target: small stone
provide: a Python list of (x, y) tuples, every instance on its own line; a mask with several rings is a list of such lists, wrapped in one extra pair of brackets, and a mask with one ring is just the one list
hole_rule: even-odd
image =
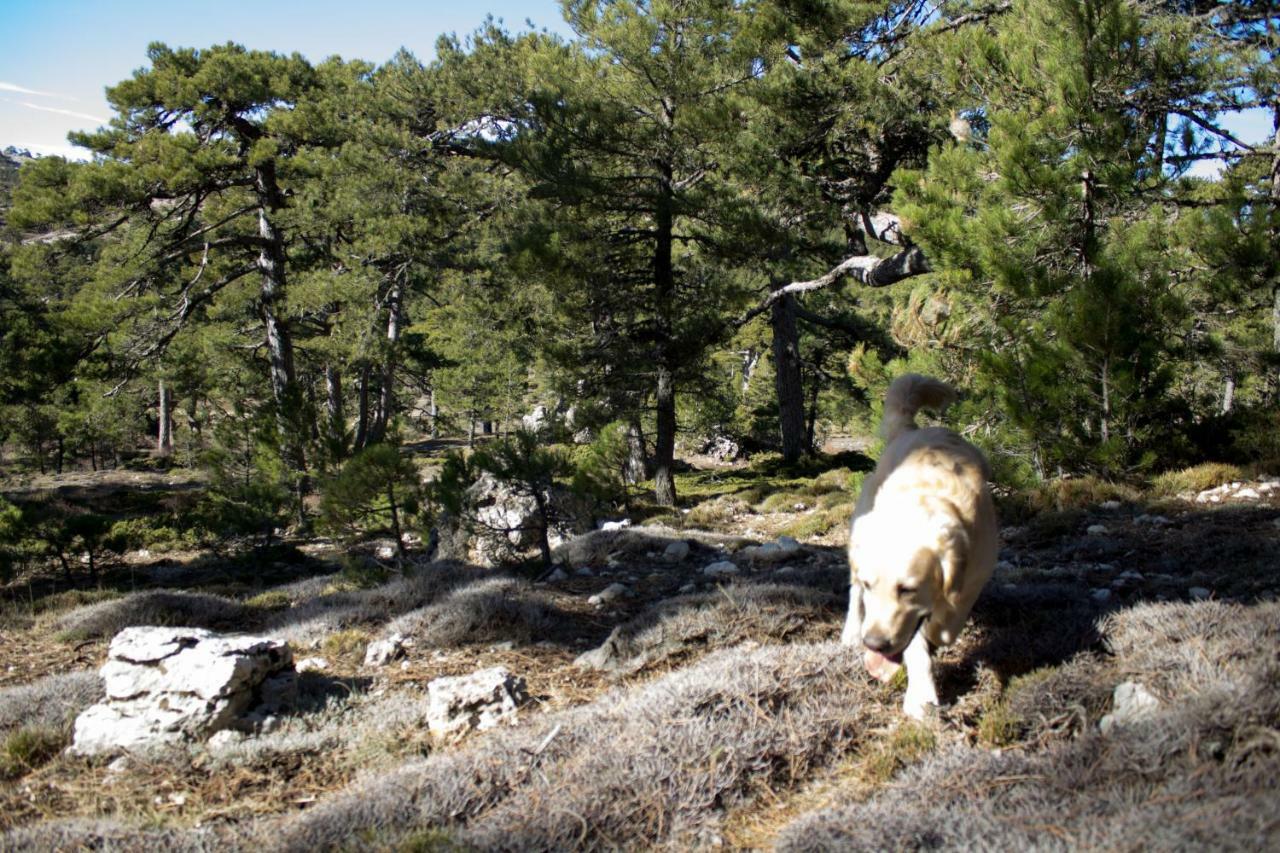
[(1235, 493), (1234, 498), (1245, 500), (1257, 500), (1262, 496), (1256, 489), (1246, 487), (1241, 489)]
[(738, 574), (739, 570), (736, 564), (730, 561), (718, 561), (705, 566), (702, 570), (703, 574), (710, 577)]
[(504, 667), (495, 667), (459, 677), (446, 677), (433, 680), (428, 685), (429, 701), (427, 719), (429, 729), (435, 736), (453, 736), (473, 729), (484, 730), (503, 724), (515, 724), (518, 708), (527, 701), (528, 697), (524, 679), (511, 675)]
[(323, 658), (317, 657), (308, 657), (300, 660), (295, 664), (296, 671), (300, 673), (309, 672), (319, 672), (329, 669), (329, 662)]
[(776, 569), (774, 573), (775, 575), (784, 576), (796, 574), (797, 569), (793, 566), (787, 565)]
[(600, 529), (605, 532), (612, 532), (622, 530), (631, 526), (631, 521), (628, 519), (613, 521), (605, 521), (600, 524)]
[(372, 642), (367, 647), (363, 665), (372, 667), (383, 666), (405, 655), (405, 638), (399, 634), (394, 634), (386, 639)]
[(1102, 524), (1094, 524), (1087, 527), (1086, 532), (1089, 535), (1104, 535), (1109, 532), (1107, 527)]
[(506, 652), (513, 651), (516, 647), (515, 642), (509, 640), (496, 643), (490, 645), (488, 650), (491, 652)]
[(778, 536), (777, 542), (778, 546), (785, 552), (789, 554), (793, 553), (801, 549), (801, 544), (793, 537), (786, 535)]
[(584, 566), (575, 570), (574, 575), (581, 577), (592, 577), (596, 574), (590, 567)]
[(588, 598), (588, 603), (592, 605), (600, 606), (614, 601), (621, 597), (630, 593), (629, 588), (621, 583), (615, 583), (609, 585), (599, 593), (593, 595)]
[(1196, 586), (1188, 589), (1188, 594), (1191, 599), (1197, 601), (1208, 600), (1212, 594), (1211, 590), (1204, 587)]
[(555, 583), (562, 582), (568, 580), (569, 576), (563, 569), (557, 568), (551, 574), (547, 576), (546, 581)]
[(690, 549), (689, 544), (683, 540), (678, 540), (670, 543), (666, 548), (663, 554), (663, 561), (670, 563), (677, 563), (683, 561), (689, 555)]
[(1112, 499), (1110, 500), (1106, 500), (1099, 504), (1099, 508), (1108, 511), (1114, 511), (1120, 509), (1121, 503), (1117, 500)]
[(1138, 516), (1134, 520), (1134, 524), (1156, 526), (1166, 526), (1172, 523), (1170, 519), (1162, 515), (1153, 515), (1143, 514)]
[(224, 729), (213, 734), (206, 743), (207, 748), (212, 751), (216, 752), (225, 750), (244, 741), (246, 737), (244, 733), (237, 730), (229, 729)]
[[(132, 768), (134, 763), (132, 758), (126, 754), (118, 757), (109, 763), (107, 767), (107, 771), (112, 774), (118, 774), (126, 772)], [(214, 735), (215, 739), (218, 735), (224, 732), (219, 732)], [(231, 729), (222, 731), (230, 733)]]
[(1111, 598), (1111, 590), (1104, 588), (1095, 588), (1090, 591), (1090, 596), (1096, 603), (1107, 603)]
[(1099, 724), (1100, 731), (1104, 734), (1111, 732), (1116, 726), (1129, 724), (1150, 718), (1161, 705), (1160, 701), (1141, 684), (1133, 681), (1127, 681), (1117, 685), (1113, 693), (1113, 712), (1103, 717)]
[(1012, 571), (1015, 567), (1009, 560), (1000, 560), (996, 562), (995, 570), (1001, 572), (1007, 572)]
[(690, 594), (695, 593), (697, 589), (696, 585), (692, 583), (688, 583), (680, 587), (678, 591), (681, 594)]

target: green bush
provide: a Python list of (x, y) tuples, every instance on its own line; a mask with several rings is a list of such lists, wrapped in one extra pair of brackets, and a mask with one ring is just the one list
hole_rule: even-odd
[(422, 486), (418, 472), (411, 461), (392, 445), (380, 444), (367, 447), (348, 460), (337, 475), (324, 485), (321, 506), (322, 523), (329, 529), (353, 536), (373, 526), (385, 525), (396, 541), (398, 549), (403, 556), (403, 529), (406, 521), (417, 515), (421, 508)]

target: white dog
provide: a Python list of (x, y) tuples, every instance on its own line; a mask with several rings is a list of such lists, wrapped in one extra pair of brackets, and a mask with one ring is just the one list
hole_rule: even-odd
[(905, 661), (908, 680), (903, 712), (921, 720), (938, 701), (931, 668), (932, 648), (953, 644), (994, 567), (998, 552), (998, 526), (988, 483), (990, 470), (980, 450), (946, 428), (917, 428), (914, 419), (919, 408), (941, 409), (954, 400), (955, 390), (940, 381), (911, 373), (895, 380), (887, 392), (882, 427), (887, 444), (875, 470), (865, 480), (853, 517), (848, 550), (851, 572), (850, 608), (842, 636), (844, 645), (864, 645), (867, 670), (887, 682)]

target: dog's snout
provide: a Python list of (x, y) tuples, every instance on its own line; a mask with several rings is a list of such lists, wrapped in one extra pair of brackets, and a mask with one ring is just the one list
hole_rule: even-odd
[(866, 647), (871, 650), (882, 654), (886, 653), (892, 648), (892, 644), (888, 637), (880, 635), (871, 634), (863, 636), (863, 642)]

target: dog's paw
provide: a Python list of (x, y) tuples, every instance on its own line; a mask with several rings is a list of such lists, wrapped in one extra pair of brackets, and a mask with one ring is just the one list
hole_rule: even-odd
[(903, 711), (906, 716), (917, 721), (935, 718), (939, 715), (938, 701), (936, 695), (913, 695), (909, 691), (904, 698)]

